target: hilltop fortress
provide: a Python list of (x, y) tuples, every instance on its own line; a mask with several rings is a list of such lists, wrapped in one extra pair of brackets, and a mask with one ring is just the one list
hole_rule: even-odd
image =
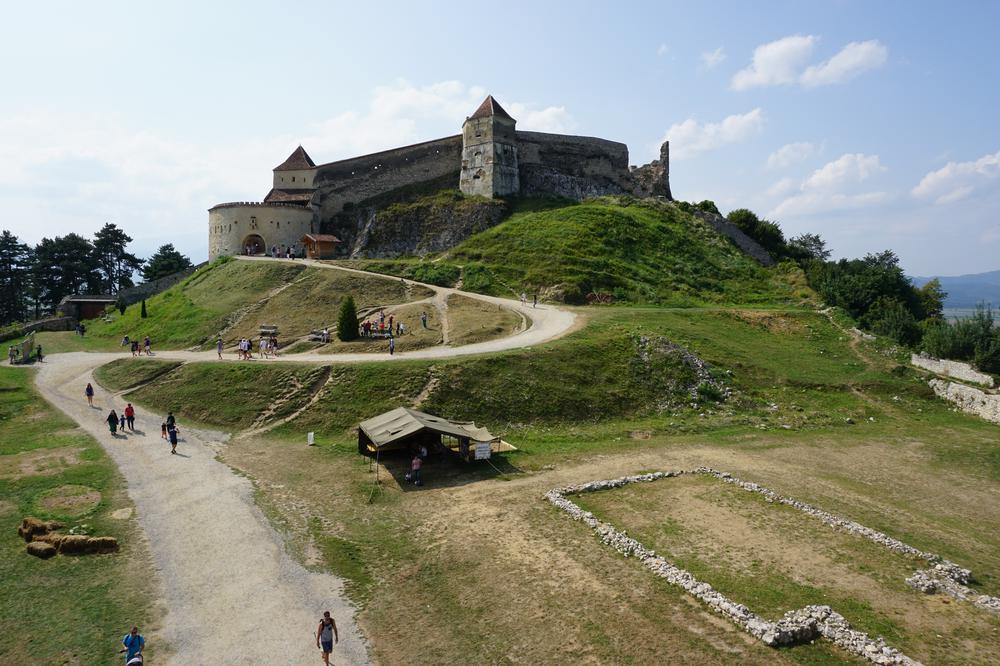
[[(209, 260), (221, 255), (239, 254), (249, 245), (262, 249), (284, 245), (299, 245), (306, 233), (334, 233), (344, 240), (343, 255), (364, 255), (363, 240), (378, 232), (375, 203), (393, 201), (394, 192), (453, 188), (457, 184), (462, 193), (491, 199), (519, 195), (555, 195), (578, 200), (607, 194), (630, 194), (642, 197), (657, 196), (670, 199), (668, 142), (662, 144), (659, 159), (640, 167), (629, 165), (627, 145), (605, 139), (516, 130), (516, 121), (490, 95), (463, 123), (461, 134), (358, 157), (317, 165), (300, 145), (273, 173), (273, 187), (261, 202), (238, 202), (217, 204), (209, 210)], [(480, 220), (446, 237), (449, 243), (485, 226)]]

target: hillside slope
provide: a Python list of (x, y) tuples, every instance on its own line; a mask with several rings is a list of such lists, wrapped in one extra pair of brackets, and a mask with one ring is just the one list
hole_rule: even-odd
[(666, 202), (640, 201), (625, 197), (605, 197), (580, 203), (526, 199), (518, 203), (518, 210), (502, 223), (475, 235), (428, 262), (357, 262), (367, 269), (448, 282), (461, 274), (463, 289), (506, 296), (523, 292), (570, 303), (585, 303), (589, 293), (609, 294), (616, 301), (682, 306), (705, 304), (798, 304), (813, 296), (797, 267), (764, 268), (704, 222)]

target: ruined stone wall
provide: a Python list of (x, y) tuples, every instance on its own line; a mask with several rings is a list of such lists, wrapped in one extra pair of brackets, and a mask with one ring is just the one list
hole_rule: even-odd
[(633, 193), (634, 186), (629, 172), (628, 149), (625, 144), (597, 138), (534, 132), (517, 131), (521, 195), (554, 194), (577, 200), (601, 195)]
[(236, 202), (218, 205), (209, 210), (209, 261), (221, 255), (241, 255), (244, 241), (251, 235), (260, 236), (266, 249), (276, 245), (300, 245), (303, 234), (315, 232), (313, 211), (306, 207), (287, 204), (244, 202)]
[(915, 366), (937, 374), (990, 387), (994, 387), (994, 380), (992, 376), (976, 371), (970, 364), (961, 362), (934, 358), (925, 354), (911, 354), (911, 363)]
[(445, 138), (317, 166), (314, 184), (317, 189), (317, 215), (319, 220), (325, 222), (330, 220), (348, 204), (354, 204), (371, 199), (396, 189), (433, 180), (454, 172), (457, 186), (462, 150), (462, 135), (457, 135)]
[(994, 423), (1000, 424), (1000, 394), (992, 393), (958, 383), (937, 379), (933, 379), (928, 383), (938, 396), (954, 403), (964, 412), (978, 416)]

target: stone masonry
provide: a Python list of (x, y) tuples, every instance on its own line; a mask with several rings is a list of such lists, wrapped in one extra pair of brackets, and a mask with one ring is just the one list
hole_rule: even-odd
[(896, 552), (929, 562), (931, 567), (917, 572), (906, 581), (912, 588), (925, 593), (942, 592), (991, 612), (1000, 613), (1000, 599), (979, 594), (965, 586), (971, 579), (971, 572), (935, 554), (921, 551), (885, 534), (790, 498), (783, 497), (759, 484), (743, 481), (727, 473), (702, 466), (692, 471), (666, 471), (591, 482), (549, 490), (544, 499), (592, 528), (602, 540), (626, 557), (635, 557), (655, 574), (682, 588), (768, 646), (777, 647), (801, 643), (824, 637), (845, 650), (874, 664), (913, 666), (919, 663), (887, 644), (881, 637), (874, 638), (852, 628), (844, 618), (828, 606), (813, 605), (788, 612), (774, 623), (757, 615), (745, 606), (729, 599), (685, 570), (679, 568), (608, 523), (603, 522), (568, 499), (568, 495), (618, 488), (633, 483), (646, 483), (687, 474), (705, 474), (763, 496), (768, 501), (790, 506), (816, 518), (828, 525), (865, 538)]
[(994, 380), (991, 375), (977, 371), (968, 363), (935, 358), (923, 353), (919, 354), (911, 354), (911, 364), (918, 367), (936, 374), (968, 382), (979, 384), (990, 388), (994, 387)]

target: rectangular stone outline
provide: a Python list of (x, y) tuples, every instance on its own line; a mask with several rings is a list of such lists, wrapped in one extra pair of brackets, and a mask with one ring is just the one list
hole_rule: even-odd
[(853, 629), (845, 618), (827, 606), (813, 605), (787, 612), (777, 623), (765, 620), (741, 604), (732, 601), (685, 570), (679, 568), (610, 524), (602, 522), (564, 496), (618, 488), (631, 483), (646, 482), (689, 474), (709, 475), (748, 491), (763, 495), (768, 502), (776, 502), (792, 507), (819, 519), (826, 524), (866, 538), (895, 552), (925, 560), (934, 566), (905, 579), (909, 585), (925, 593), (940, 591), (990, 611), (1000, 613), (1000, 599), (979, 594), (965, 586), (972, 579), (971, 572), (935, 554), (919, 550), (883, 533), (826, 512), (799, 501), (781, 496), (765, 487), (708, 467), (701, 467), (688, 472), (682, 470), (630, 476), (552, 489), (543, 496), (546, 500), (592, 528), (604, 542), (625, 556), (635, 556), (655, 574), (682, 588), (769, 646), (774, 647), (797, 644), (822, 636), (847, 651), (877, 664), (920, 666), (918, 662), (886, 644), (881, 636), (873, 639), (864, 633)]

